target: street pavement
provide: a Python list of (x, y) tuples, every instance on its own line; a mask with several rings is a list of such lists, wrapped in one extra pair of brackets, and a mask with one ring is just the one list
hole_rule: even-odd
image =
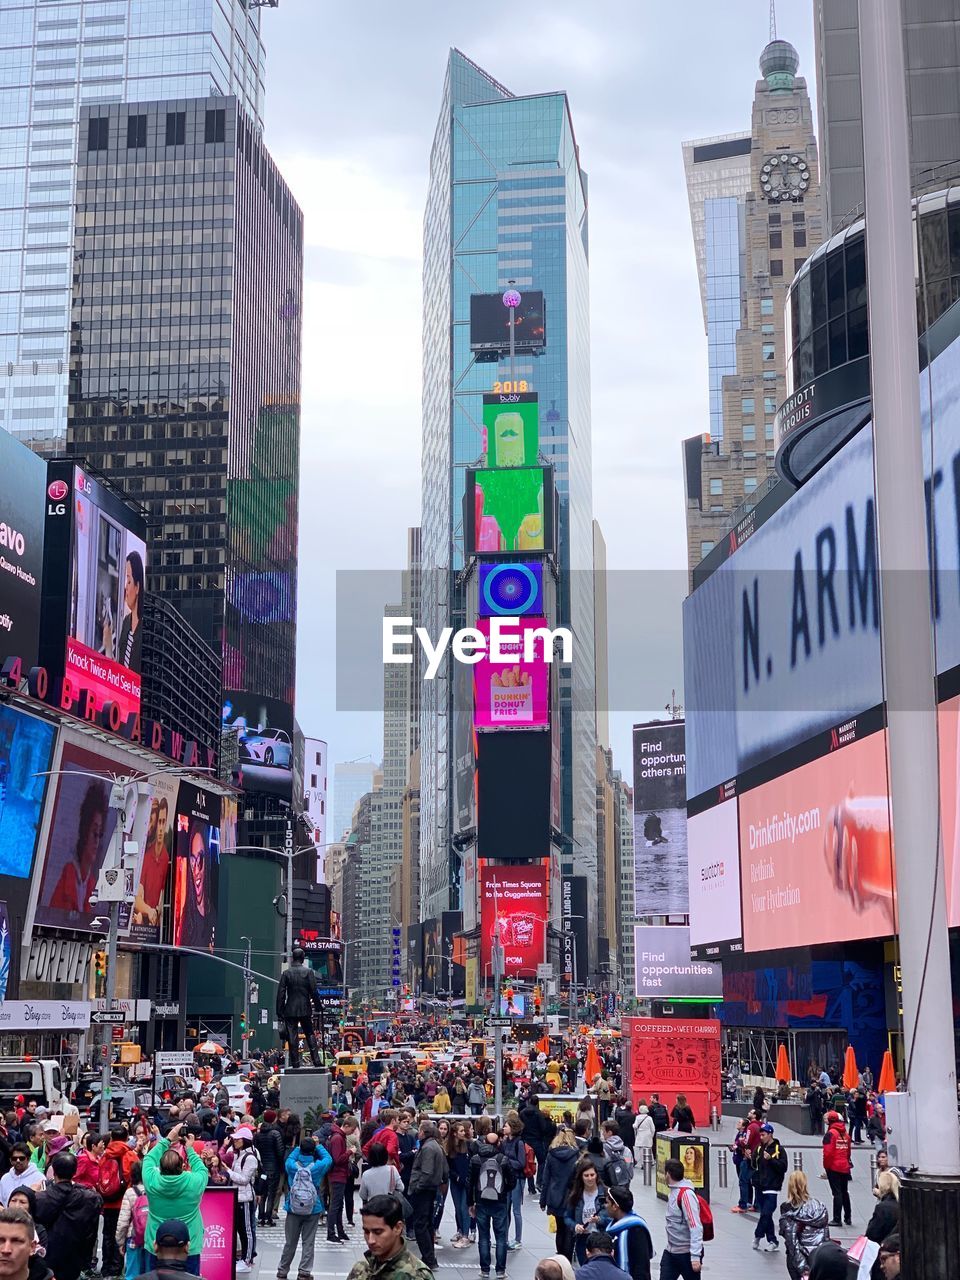
[[(775, 1253), (758, 1253), (751, 1248), (757, 1215), (738, 1215), (730, 1212), (738, 1197), (735, 1174), (728, 1155), (729, 1182), (726, 1189), (719, 1187), (717, 1150), (727, 1151), (735, 1130), (735, 1121), (723, 1120), (719, 1134), (703, 1129), (699, 1133), (710, 1140), (711, 1205), (714, 1212), (716, 1239), (707, 1245), (704, 1274), (712, 1280), (740, 1280), (744, 1277), (787, 1276), (782, 1247)], [(508, 1273), (515, 1280), (531, 1280), (538, 1260), (555, 1252), (555, 1237), (546, 1230), (546, 1215), (541, 1212), (535, 1196), (524, 1199), (522, 1250), (508, 1253)], [(870, 1146), (854, 1147), (854, 1173), (851, 1188), (853, 1227), (830, 1232), (847, 1246), (862, 1234), (875, 1206), (870, 1180)], [(318, 1232), (313, 1276), (320, 1280), (345, 1276), (363, 1251), (358, 1198), (356, 1223), (350, 1244), (337, 1245), (326, 1243), (323, 1225)], [(818, 1139), (775, 1126), (776, 1132), (787, 1151), (790, 1171), (794, 1168), (794, 1152), (801, 1153), (813, 1195), (832, 1209), (828, 1184), (818, 1176), (822, 1172), (821, 1149)], [(455, 1251), (449, 1242), (455, 1231), (453, 1208), (448, 1198), (440, 1233), (444, 1248), (438, 1251), (439, 1277), (478, 1279), (479, 1265), (476, 1247)], [(663, 1221), (665, 1203), (657, 1199), (654, 1186), (645, 1187), (638, 1167), (632, 1185), (637, 1210), (649, 1224), (657, 1253), (651, 1270), (654, 1277), (659, 1275), (659, 1255), (665, 1240)], [(283, 1241), (282, 1223), (275, 1228), (258, 1229), (258, 1253), (251, 1280), (270, 1280), (275, 1276)], [(289, 1273), (294, 1277), (296, 1262)]]

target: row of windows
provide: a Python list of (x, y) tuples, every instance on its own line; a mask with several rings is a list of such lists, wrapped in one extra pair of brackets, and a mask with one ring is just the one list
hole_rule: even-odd
[[(755, 411), (755, 397), (742, 397), (741, 402), (741, 413), (745, 415), (753, 415)], [(777, 405), (774, 397), (764, 397), (764, 410), (765, 414), (772, 414), (776, 412)]]
[[(88, 121), (87, 152), (105, 151), (109, 148), (110, 122), (108, 117), (90, 117)], [(226, 113), (224, 109), (214, 109), (205, 111), (204, 143), (224, 143), (226, 134)], [(166, 147), (186, 145), (186, 112), (167, 112), (165, 120), (165, 143)], [(147, 114), (127, 116), (126, 149), (146, 148), (147, 142)]]
[[(711, 496), (723, 496), (724, 488), (724, 483), (722, 477), (711, 477), (709, 484), (709, 492)], [(751, 492), (757, 487), (758, 481), (756, 476), (743, 476), (743, 485), (745, 492)]]
[[(783, 278), (783, 259), (770, 259), (770, 276), (773, 278)], [(793, 274), (796, 274), (801, 268), (806, 260), (805, 258), (794, 258), (793, 263)]]

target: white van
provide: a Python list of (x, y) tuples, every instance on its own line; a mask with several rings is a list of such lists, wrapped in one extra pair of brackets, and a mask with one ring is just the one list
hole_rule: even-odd
[(16, 1097), (22, 1094), (26, 1103), (32, 1098), (52, 1112), (62, 1110), (65, 1100), (62, 1090), (61, 1068), (57, 1061), (50, 1059), (29, 1059), (0, 1057), (0, 1110), (5, 1111), (14, 1107)]

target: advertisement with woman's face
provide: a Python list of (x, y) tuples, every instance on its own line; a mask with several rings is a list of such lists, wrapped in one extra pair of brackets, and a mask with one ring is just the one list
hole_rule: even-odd
[(208, 791), (182, 782), (179, 789), (175, 829), (175, 858), (173, 912), (173, 945), (178, 946), (214, 950), (221, 846), (220, 837), (220, 798)]

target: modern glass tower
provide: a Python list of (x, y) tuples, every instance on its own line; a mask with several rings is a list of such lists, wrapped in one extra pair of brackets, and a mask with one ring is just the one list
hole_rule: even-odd
[[(471, 294), (500, 291), (509, 284), (544, 291), (548, 342), (542, 357), (518, 356), (514, 373), (539, 393), (542, 456), (555, 467), (559, 502), (560, 620), (574, 632), (574, 663), (560, 667), (563, 862), (588, 878), (596, 893), (596, 737), (588, 278), (587, 179), (580, 167), (569, 104), (563, 91), (517, 97), (455, 49), (450, 52), (440, 114), (432, 149), (424, 234), (422, 529), (422, 598), (424, 622), (433, 635), (444, 625), (465, 626), (462, 595), (455, 578), (464, 565), (462, 511), (466, 471), (481, 455), (481, 398), (497, 377), (508, 377), (508, 364), (477, 364), (470, 350), (469, 309)], [(452, 847), (453, 672), (448, 668), (421, 687), (421, 919), (458, 906), (459, 857)]]
[(77, 127), (81, 107), (129, 102), (235, 96), (259, 131), (262, 127), (265, 60), (258, 8), (248, 8), (244, 0), (2, 0), (0, 7), (0, 424), (44, 453), (64, 450), (68, 395), (68, 357)]

